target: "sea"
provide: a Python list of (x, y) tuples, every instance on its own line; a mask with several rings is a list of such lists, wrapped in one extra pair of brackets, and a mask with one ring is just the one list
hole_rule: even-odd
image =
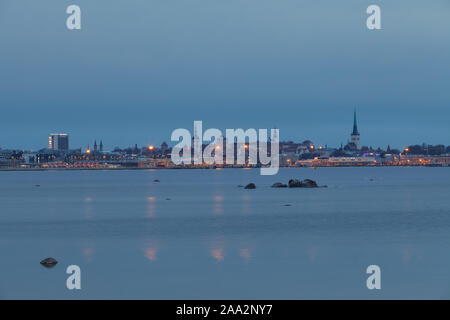
[[(260, 176), (260, 169), (193, 169), (49, 171), (0, 171), (0, 299), (450, 299), (450, 168), (426, 167), (346, 167), (342, 168), (282, 168), (275, 176)], [(270, 188), (274, 182), (286, 182), (293, 179), (314, 179), (324, 188)], [(379, 289), (369, 289), (367, 268), (374, 265), (379, 267)], [(72, 275), (70, 266), (78, 266), (80, 283), (79, 289), (67, 285)], [(53, 268), (44, 268), (39, 262), (46, 257), (54, 257), (59, 263)], [(247, 190), (242, 187), (251, 182), (255, 183), (257, 189)]]

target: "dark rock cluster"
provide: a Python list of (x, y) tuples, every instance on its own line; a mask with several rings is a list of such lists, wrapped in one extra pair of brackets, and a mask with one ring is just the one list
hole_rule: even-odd
[(317, 188), (318, 186), (316, 182), (314, 180), (308, 179), (303, 180), (291, 179), (288, 183), (289, 188)]
[(40, 264), (47, 268), (51, 268), (55, 266), (58, 263), (56, 259), (50, 257), (48, 258), (47, 258), (41, 261)]

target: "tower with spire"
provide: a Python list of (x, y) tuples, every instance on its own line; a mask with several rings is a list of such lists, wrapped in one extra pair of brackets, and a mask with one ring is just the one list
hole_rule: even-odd
[(350, 142), (354, 144), (357, 150), (360, 150), (360, 135), (358, 131), (357, 124), (356, 110), (355, 108), (354, 115), (353, 130), (351, 135), (350, 138)]

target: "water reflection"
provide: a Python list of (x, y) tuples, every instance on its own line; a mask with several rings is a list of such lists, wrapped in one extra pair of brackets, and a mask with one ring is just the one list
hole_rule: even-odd
[(217, 249), (211, 249), (211, 256), (218, 262), (222, 262), (224, 260), (224, 256), (223, 249), (221, 248)]
[(86, 220), (90, 220), (93, 218), (94, 214), (91, 203), (93, 202), (93, 198), (88, 196), (84, 198), (84, 216)]
[(412, 256), (412, 253), (410, 248), (408, 247), (401, 249), (402, 253), (402, 260), (406, 263), (408, 263), (410, 260)]
[(251, 252), (249, 248), (242, 248), (239, 250), (239, 254), (244, 260), (248, 261), (251, 260), (252, 256)]
[(154, 239), (148, 240), (146, 240), (144, 244), (144, 255), (147, 260), (151, 261), (155, 261), (159, 258), (158, 257), (157, 255), (160, 247), (159, 245), (159, 241)]
[(154, 218), (156, 215), (156, 198), (152, 196), (148, 197), (147, 198), (147, 214), (146, 212), (147, 217)]
[(217, 262), (221, 262), (223, 261), (225, 256), (224, 253), (224, 245), (222, 240), (213, 240), (210, 246), (210, 254), (216, 261)]
[(94, 254), (95, 252), (93, 248), (91, 247), (85, 247), (82, 252), (87, 262), (92, 262), (94, 259)]
[(157, 260), (157, 255), (158, 249), (156, 248), (148, 248), (146, 249), (145, 250), (145, 256), (148, 260), (153, 261)]
[(223, 208), (223, 200), (224, 200), (223, 196), (217, 195), (214, 198), (214, 216), (218, 216), (222, 215), (224, 211)]
[(242, 201), (241, 212), (244, 214), (249, 214), (250, 212), (250, 197), (246, 194), (241, 197)]

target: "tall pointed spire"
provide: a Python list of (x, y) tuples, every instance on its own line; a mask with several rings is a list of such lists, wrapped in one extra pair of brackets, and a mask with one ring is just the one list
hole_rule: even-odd
[(352, 135), (359, 135), (359, 133), (357, 127), (356, 108), (354, 111), (354, 117), (353, 130)]
[(357, 125), (356, 110), (355, 108), (354, 113), (354, 120), (353, 129), (352, 133), (350, 137), (350, 141), (353, 145), (353, 148), (357, 149), (355, 150), (360, 150), (360, 135), (358, 131)]

